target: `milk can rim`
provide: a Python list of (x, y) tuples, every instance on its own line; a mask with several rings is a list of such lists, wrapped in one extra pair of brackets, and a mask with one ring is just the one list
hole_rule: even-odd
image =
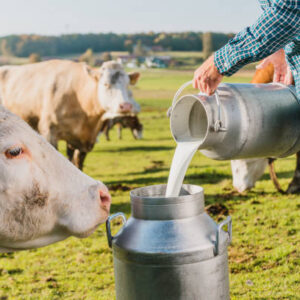
[(163, 205), (174, 204), (185, 203), (195, 201), (203, 201), (204, 199), (204, 191), (203, 187), (196, 185), (188, 184), (184, 184), (181, 186), (185, 189), (191, 189), (195, 190), (195, 192), (191, 194), (178, 196), (179, 197), (166, 197), (163, 195), (158, 196), (140, 195), (137, 193), (153, 188), (160, 188), (165, 191), (167, 185), (165, 184), (161, 184), (159, 185), (152, 185), (144, 187), (137, 188), (131, 191), (130, 194), (131, 201), (132, 203), (137, 202), (149, 205)]
[[(173, 112), (177, 106), (182, 104), (183, 99), (190, 98), (192, 98), (199, 102), (205, 111), (208, 122), (205, 135), (203, 139), (204, 140), (206, 139), (209, 133), (210, 129), (210, 125), (212, 122), (212, 118), (210, 110), (208, 108), (208, 103), (205, 102), (210, 100), (208, 99), (212, 96), (206, 96), (207, 98), (206, 100), (200, 99), (206, 95), (199, 94), (195, 94), (187, 93), (189, 94), (182, 95), (174, 105), (172, 108), (172, 112)], [(182, 140), (181, 139), (176, 137), (175, 134), (172, 129), (173, 127), (172, 122), (173, 124), (173, 118), (171, 113), (170, 120), (170, 124), (171, 134), (173, 138), (176, 142), (180, 142)]]

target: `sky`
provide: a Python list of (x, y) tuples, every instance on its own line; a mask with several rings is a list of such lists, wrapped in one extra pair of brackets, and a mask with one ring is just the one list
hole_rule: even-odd
[(193, 31), (237, 32), (255, 21), (261, 12), (259, 5), (257, 0), (146, 0), (31, 0), (0, 0), (0, 36), (12, 34), (33, 34), (54, 35), (74, 33), (95, 33), (104, 32), (127, 33), (147, 32), (152, 31), (157, 32), (164, 31), (168, 32)]

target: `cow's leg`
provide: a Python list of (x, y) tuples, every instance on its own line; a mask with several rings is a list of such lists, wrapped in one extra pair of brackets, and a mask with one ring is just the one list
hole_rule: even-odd
[(114, 119), (109, 119), (108, 121), (107, 119), (107, 123), (106, 126), (104, 130), (107, 142), (108, 141), (110, 141), (109, 132), (114, 125), (115, 123), (114, 124)]
[(117, 125), (117, 129), (118, 139), (121, 140), (122, 138), (122, 126), (119, 122)]
[(296, 155), (296, 167), (295, 171), (294, 176), (291, 183), (289, 185), (287, 191), (287, 193), (297, 194), (300, 193), (300, 152), (297, 152)]
[(67, 143), (67, 150), (66, 148), (67, 152), (67, 156), (70, 161), (73, 161), (74, 152), (75, 150), (71, 145)]
[(283, 189), (281, 187), (276, 174), (274, 166), (274, 163), (276, 159), (272, 158), (268, 158), (269, 169), (270, 177), (274, 185), (278, 192), (283, 194), (285, 193)]
[(110, 129), (109, 126), (106, 126), (104, 129), (105, 136), (107, 141), (110, 141), (109, 133)]
[(83, 169), (84, 163), (87, 153), (88, 152), (82, 152), (82, 150), (79, 154), (79, 163), (78, 161), (79, 169), (81, 170)]
[(76, 149), (74, 152), (73, 158), (72, 160), (73, 164), (81, 170), (83, 169), (83, 166), (85, 158), (87, 154), (87, 152), (79, 151), (81, 150)]

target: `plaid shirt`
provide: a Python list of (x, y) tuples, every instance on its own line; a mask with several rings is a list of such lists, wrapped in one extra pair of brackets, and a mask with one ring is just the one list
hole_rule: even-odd
[(242, 67), (248, 63), (258, 61), (266, 57), (284, 47), (287, 61), (292, 71), (296, 86), (297, 95), (300, 101), (300, 0), (259, 0), (263, 11), (262, 15), (258, 19), (252, 26), (246, 28), (240, 32), (223, 47), (214, 53), (214, 61), (217, 68), (222, 75), (230, 76), (236, 72)]

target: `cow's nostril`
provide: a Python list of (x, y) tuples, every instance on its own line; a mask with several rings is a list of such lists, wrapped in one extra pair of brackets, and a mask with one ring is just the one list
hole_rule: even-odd
[(123, 104), (119, 104), (121, 105), (119, 106), (122, 112), (129, 112), (131, 111), (133, 106), (132, 105), (131, 103), (121, 103)]
[(108, 191), (103, 190), (99, 190), (100, 202), (101, 207), (107, 210), (108, 211), (110, 207), (111, 201), (111, 197)]

